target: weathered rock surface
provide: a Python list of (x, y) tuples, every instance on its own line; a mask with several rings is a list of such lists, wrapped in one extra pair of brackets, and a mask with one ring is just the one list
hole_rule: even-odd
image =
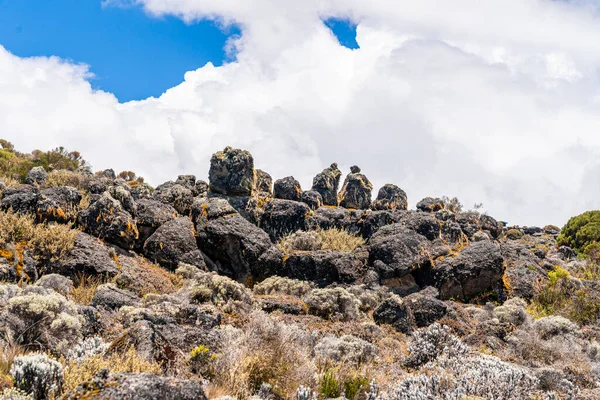
[(136, 249), (141, 250), (144, 242), (162, 225), (178, 217), (177, 211), (171, 206), (156, 200), (146, 199), (136, 201), (137, 216), (136, 214), (136, 222), (139, 233), (139, 237), (136, 243)]
[(356, 166), (351, 166), (351, 173), (347, 175), (339, 195), (339, 203), (341, 207), (353, 209), (367, 209), (370, 207), (372, 200), (371, 196), (373, 187), (371, 183), (366, 176), (360, 173), (361, 172), (360, 168)]
[(202, 256), (197, 246), (194, 226), (190, 218), (186, 217), (181, 217), (169, 221), (160, 226), (145, 242), (143, 249), (144, 255), (149, 259), (159, 264), (168, 269), (175, 270), (180, 262), (185, 262), (205, 270), (206, 265)]
[(302, 196), (302, 191), (300, 183), (292, 176), (289, 176), (284, 178), (276, 180), (274, 184), (274, 197), (277, 199), (291, 200), (296, 201), (300, 201)]
[(52, 264), (49, 268), (50, 271), (74, 278), (79, 274), (92, 275), (97, 275), (111, 277), (115, 275), (119, 272), (119, 268), (113, 257), (111, 257), (109, 250), (102, 241), (94, 237), (83, 232), (79, 232), (76, 237), (73, 248), (66, 257)]
[(167, 182), (157, 187), (153, 194), (153, 198), (166, 204), (170, 205), (182, 215), (190, 215), (194, 198), (192, 190), (181, 185), (171, 182)]
[(251, 196), (255, 183), (254, 161), (252, 156), (248, 151), (227, 147), (223, 150), (212, 155), (210, 162), (209, 179), (209, 185), (212, 192), (228, 195)]
[(305, 228), (305, 221), (310, 215), (310, 208), (304, 203), (288, 200), (274, 199), (266, 203), (260, 222), (260, 227), (266, 231), (274, 242), (286, 235)]
[(311, 190), (316, 191), (321, 194), (324, 205), (333, 206), (338, 206), (338, 190), (341, 174), (336, 163), (332, 163), (330, 167), (324, 169), (321, 173), (317, 174), (313, 180), (313, 185)]
[(444, 203), (442, 199), (438, 198), (426, 197), (417, 203), (416, 208), (419, 210), (426, 212), (435, 212), (444, 209)]
[(371, 205), (371, 209), (376, 210), (396, 210), (394, 209), (406, 210), (408, 206), (407, 196), (405, 192), (397, 186), (390, 184), (385, 184), (379, 191), (376, 199)]
[(257, 193), (262, 193), (270, 197), (273, 195), (273, 180), (271, 176), (266, 172), (257, 168), (255, 171), (256, 173), (256, 189), (255, 187)]
[(30, 185), (36, 184), (40, 185), (46, 181), (47, 177), (47, 173), (43, 167), (42, 166), (39, 166), (32, 168), (28, 173), (25, 180), (26, 185), (27, 184), (32, 184)]
[(306, 204), (308, 205), (311, 210), (315, 210), (319, 208), (323, 205), (323, 201), (322, 197), (319, 192), (311, 190), (307, 191), (304, 191), (301, 196), (301, 201)]
[(110, 309), (115, 309), (117, 310), (124, 306), (135, 306), (139, 304), (139, 298), (132, 293), (118, 288), (113, 283), (106, 283), (108, 284), (103, 284), (97, 287), (93, 297), (92, 305), (96, 307), (104, 307)]
[(75, 212), (82, 198), (82, 194), (76, 188), (68, 186), (54, 187), (42, 190), (39, 197), (36, 208), (36, 216), (39, 221), (55, 221), (61, 223), (65, 223), (75, 218), (76, 216)]
[(2, 191), (2, 200), (0, 203), (0, 208), (5, 211), (11, 209), (15, 212), (23, 214), (35, 214), (39, 197), (39, 192), (38, 188), (32, 185), (17, 185), (12, 187), (9, 187)]
[(374, 321), (378, 324), (387, 324), (393, 326), (398, 331), (407, 334), (412, 333), (416, 328), (416, 324), (414, 316), (410, 308), (406, 306), (402, 299), (397, 296), (391, 296), (384, 301), (374, 310), (373, 317)]

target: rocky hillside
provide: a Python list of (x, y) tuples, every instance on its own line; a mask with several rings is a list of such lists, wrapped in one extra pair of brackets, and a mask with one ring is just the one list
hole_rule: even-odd
[(303, 190), (293, 176), (275, 180), (265, 172), (255, 168), (251, 153), (229, 147), (212, 155), (208, 184), (187, 174), (153, 188), (129, 171), (116, 175), (111, 169), (93, 174), (78, 154), (62, 150), (25, 156), (3, 142), (0, 157), (1, 190), (0, 215), (0, 389), (1, 399), (204, 399), (440, 399), (600, 399), (600, 305), (598, 252), (584, 251), (577, 238), (595, 246), (595, 216), (579, 221), (576, 229), (562, 232), (556, 227), (506, 227), (487, 214), (463, 210), (456, 199), (424, 198), (410, 211), (405, 191), (390, 183), (373, 195), (372, 184), (356, 165), (344, 179), (335, 162), (315, 176), (311, 190)]

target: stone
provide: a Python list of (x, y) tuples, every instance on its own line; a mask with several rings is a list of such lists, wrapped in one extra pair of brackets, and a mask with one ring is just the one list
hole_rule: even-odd
[(391, 325), (393, 327), (399, 332), (406, 334), (412, 333), (416, 328), (416, 324), (414, 316), (410, 308), (396, 295), (392, 295), (383, 301), (375, 310), (373, 314), (373, 319), (378, 325), (385, 324)]
[(120, 202), (116, 200), (106, 191), (98, 200), (93, 203), (86, 210), (82, 210), (78, 213), (77, 222), (83, 227), (84, 231), (94, 236), (104, 239), (108, 242), (126, 249), (131, 249), (139, 236), (136, 224), (132, 217), (128, 212), (124, 210)]
[(255, 185), (254, 161), (252, 156), (248, 151), (227, 147), (223, 150), (212, 155), (210, 162), (209, 179), (210, 192), (236, 196), (251, 196)]
[(346, 253), (327, 250), (318, 250), (309, 252), (298, 252), (288, 255), (285, 260), (282, 275), (295, 279), (315, 282), (319, 286), (323, 287), (336, 282), (349, 283), (357, 283), (366, 276), (369, 269), (367, 265), (368, 253), (365, 251), (356, 251), (352, 253)]
[(187, 175), (179, 175), (175, 183), (180, 185), (190, 190), (194, 191), (196, 183), (196, 176), (194, 175), (189, 174)]
[(98, 286), (93, 296), (92, 305), (95, 307), (103, 307), (110, 309), (118, 310), (124, 306), (136, 306), (139, 304), (139, 300), (132, 292), (117, 288), (113, 283), (107, 283)]
[(437, 298), (438, 294), (438, 290), (432, 287), (427, 287), (419, 292), (408, 295), (403, 300), (405, 305), (411, 309), (417, 327), (427, 327), (445, 316), (448, 310), (448, 308), (445, 303)]
[(18, 213), (25, 214), (35, 214), (37, 207), (37, 203), (40, 196), (38, 188), (32, 185), (18, 185), (6, 188), (2, 193), (2, 200), (0, 203), (0, 208), (4, 211), (11, 210)]
[(113, 169), (106, 169), (100, 173), (100, 176), (107, 179), (111, 180), (115, 180), (116, 179), (116, 175)]
[(273, 199), (266, 203), (260, 222), (260, 227), (267, 232), (272, 240), (276, 241), (286, 235), (305, 228), (305, 221), (310, 213), (309, 207), (303, 203), (289, 200)]
[(302, 202), (308, 205), (311, 210), (316, 210), (322, 206), (323, 204), (323, 200), (321, 195), (318, 191), (308, 190), (310, 191), (306, 191), (302, 192), (301, 198), (301, 202)]
[(36, 211), (36, 216), (38, 221), (52, 221), (62, 223), (66, 223), (76, 218), (75, 212), (82, 198), (82, 194), (76, 188), (68, 186), (61, 187), (52, 187), (41, 191), (37, 204)]
[(154, 199), (170, 205), (180, 214), (189, 216), (191, 213), (192, 206), (194, 199), (194, 194), (190, 189), (178, 184), (171, 182), (167, 182), (157, 187), (153, 194)]
[(152, 197), (153, 189), (149, 184), (145, 183), (141, 183), (131, 188), (131, 194), (136, 201), (143, 199), (151, 199)]
[(398, 209), (403, 210), (407, 210), (408, 207), (407, 196), (405, 192), (397, 186), (392, 184), (385, 184), (379, 191), (376, 200), (373, 201), (371, 205), (371, 210), (393, 210)]
[(43, 287), (47, 289), (51, 289), (64, 296), (66, 296), (71, 292), (73, 288), (73, 282), (68, 278), (58, 274), (48, 274), (43, 276), (36, 281), (35, 285)]
[(137, 207), (133, 196), (130, 191), (121, 186), (110, 186), (108, 191), (113, 198), (121, 203), (122, 207), (132, 216), (135, 217), (137, 213)]
[(426, 212), (435, 212), (444, 209), (444, 203), (442, 199), (438, 198), (426, 197), (417, 203), (416, 208), (419, 210)]
[(194, 188), (193, 192), (196, 197), (199, 197), (206, 198), (209, 190), (209, 184), (202, 180), (197, 180)]
[(495, 289), (500, 285), (504, 270), (504, 261), (499, 246), (492, 242), (483, 241), (473, 243), (465, 248), (455, 258), (447, 258), (436, 264), (432, 272), (432, 277), (429, 283), (438, 288), (440, 292), (440, 298), (445, 299), (454, 298), (460, 300), (467, 300), (487, 290)]
[(369, 209), (372, 201), (372, 192), (373, 186), (366, 176), (360, 173), (360, 168), (356, 166), (351, 166), (351, 173), (347, 175), (339, 195), (339, 205), (342, 207), (354, 209)]
[(34, 184), (40, 185), (44, 183), (46, 181), (47, 177), (47, 173), (45, 169), (41, 166), (36, 166), (38, 167), (33, 167), (28, 173), (25, 180), (25, 183), (33, 185)]
[(338, 168), (337, 164), (333, 163), (330, 167), (324, 169), (321, 173), (317, 174), (313, 180), (313, 185), (311, 190), (316, 191), (322, 195), (324, 205), (333, 206), (338, 206), (338, 198), (337, 193), (341, 175), (341, 172)]
[(558, 252), (559, 256), (562, 260), (567, 260), (574, 259), (577, 257), (577, 253), (571, 247), (563, 245), (558, 248)]
[(141, 250), (145, 241), (162, 225), (178, 217), (177, 211), (171, 205), (152, 199), (144, 199), (136, 201), (136, 211), (137, 209), (136, 222), (140, 236), (136, 242), (136, 249)]
[(256, 173), (256, 192), (265, 194), (270, 198), (273, 194), (273, 180), (271, 176), (266, 172), (257, 168), (255, 171)]
[(300, 201), (302, 196), (302, 190), (299, 182), (292, 176), (289, 176), (284, 178), (276, 180), (274, 184), (274, 197), (277, 199), (291, 200), (296, 201)]
[(112, 374), (107, 370), (101, 370), (92, 380), (82, 383), (74, 390), (63, 397), (67, 400), (75, 400), (94, 399), (99, 400), (122, 399), (151, 400), (159, 399), (164, 400), (206, 400), (207, 398), (202, 388), (201, 382), (183, 378), (144, 373), (130, 373)]
[(160, 226), (144, 243), (143, 252), (146, 257), (151, 260), (170, 270), (175, 270), (178, 266), (179, 262), (183, 261), (189, 264), (197, 266), (198, 268), (205, 269), (206, 265), (199, 251), (196, 241), (194, 225), (189, 217), (180, 217), (169, 221)]
[(119, 273), (119, 268), (115, 260), (104, 243), (98, 239), (90, 235), (80, 231), (75, 238), (74, 246), (65, 257), (53, 263), (49, 267), (49, 271), (74, 278), (79, 274), (113, 277)]

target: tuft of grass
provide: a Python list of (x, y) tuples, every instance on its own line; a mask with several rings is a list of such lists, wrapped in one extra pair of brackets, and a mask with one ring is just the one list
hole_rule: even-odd
[(10, 243), (18, 243), (27, 242), (32, 239), (36, 226), (33, 217), (29, 215), (23, 215), (15, 213), (9, 210), (10, 211), (0, 212), (0, 246), (5, 246)]
[(161, 373), (162, 369), (160, 364), (148, 361), (144, 359), (138, 354), (132, 345), (124, 352), (114, 353), (107, 355), (98, 354), (87, 358), (79, 362), (71, 362), (61, 359), (61, 361), (65, 367), (64, 372), (63, 392), (67, 393), (75, 389), (79, 384), (91, 380), (100, 370), (107, 369), (113, 373), (152, 373), (156, 374)]
[(76, 235), (79, 232), (68, 225), (55, 224), (51, 225), (45, 223), (36, 225), (32, 237), (29, 242), (29, 246), (38, 260), (44, 262), (53, 262), (59, 260), (65, 256), (73, 249)]
[(328, 371), (323, 374), (320, 385), (319, 391), (324, 398), (337, 398), (341, 396), (341, 392), (342, 386), (336, 377), (334, 371)]
[(68, 170), (62, 169), (60, 170), (55, 170), (48, 173), (46, 180), (42, 186), (46, 188), (50, 187), (69, 186), (74, 187), (80, 190), (87, 190), (88, 185), (91, 178), (82, 174)]
[(312, 231), (300, 231), (287, 235), (280, 239), (278, 246), (287, 254), (299, 251), (324, 250), (329, 250), (341, 252), (351, 252), (357, 248), (365, 244), (365, 240), (361, 237), (355, 234), (349, 232), (343, 229), (335, 228), (319, 229)]
[(92, 276), (81, 273), (78, 273), (74, 280), (74, 285), (73, 289), (70, 294), (70, 298), (76, 303), (80, 305), (87, 305), (91, 304), (95, 292), (97, 287), (105, 281), (99, 276)]
[(9, 371), (15, 357), (19, 356), (24, 354), (24, 349), (15, 343), (9, 343), (0, 345), (0, 390), (7, 388), (11, 388), (13, 385), (13, 381), (10, 375)]

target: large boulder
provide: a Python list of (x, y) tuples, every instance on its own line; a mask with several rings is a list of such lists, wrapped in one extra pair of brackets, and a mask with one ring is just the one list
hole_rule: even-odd
[(341, 207), (356, 209), (367, 209), (370, 207), (372, 199), (371, 198), (373, 186), (366, 176), (360, 173), (361, 171), (358, 166), (351, 166), (351, 173), (347, 175), (339, 195), (340, 202), (339, 203)]
[(145, 183), (140, 183), (131, 188), (131, 194), (136, 201), (143, 199), (151, 199), (152, 197), (153, 190), (154, 190), (149, 184)]
[(416, 328), (416, 324), (414, 316), (411, 310), (400, 297), (393, 295), (383, 301), (374, 311), (373, 316), (374, 321), (378, 324), (386, 324), (390, 325), (400, 332), (406, 334), (412, 333)]
[(38, 188), (32, 185), (18, 185), (11, 187), (9, 187), (2, 191), (2, 200), (0, 204), (0, 208), (5, 211), (11, 209), (12, 211), (24, 214), (35, 214), (40, 194)]
[(385, 184), (379, 191), (376, 199), (371, 205), (371, 209), (376, 210), (393, 210), (398, 209), (403, 210), (407, 210), (408, 206), (407, 197), (406, 193), (400, 188), (398, 186), (391, 184)]
[(462, 230), (470, 240), (476, 232), (481, 231), (488, 233), (491, 238), (498, 238), (501, 232), (501, 228), (496, 220), (490, 216), (474, 211), (468, 211), (464, 212), (456, 213), (455, 220), (460, 226)]
[(416, 208), (421, 211), (426, 212), (436, 212), (444, 208), (444, 203), (442, 199), (438, 198), (426, 197), (417, 203)]
[(41, 191), (36, 210), (36, 216), (39, 221), (55, 221), (61, 223), (65, 223), (77, 216), (75, 212), (82, 198), (82, 195), (76, 188), (68, 186), (62, 186), (60, 187), (52, 187)]
[(86, 232), (94, 236), (105, 239), (106, 241), (126, 249), (132, 248), (139, 235), (136, 225), (132, 217), (128, 212), (124, 210), (120, 202), (116, 200), (106, 191), (97, 201), (93, 203), (85, 210), (80, 211), (77, 218), (78, 222)]
[(183, 378), (143, 373), (134, 373), (112, 374), (107, 370), (102, 370), (92, 380), (83, 383), (70, 393), (65, 395), (65, 400), (76, 400), (93, 399), (100, 400), (123, 399), (152, 400), (156, 399), (169, 400), (206, 400), (207, 398), (202, 388), (201, 382)]
[(193, 215), (196, 226), (198, 246), (214, 263), (218, 272), (243, 282), (248, 278), (260, 278), (272, 275), (282, 264), (283, 254), (271, 241), (267, 233), (242, 217), (226, 200), (218, 198), (208, 198), (195, 203)]
[(192, 190), (179, 184), (171, 182), (167, 182), (158, 186), (153, 193), (153, 197), (154, 199), (170, 205), (183, 215), (190, 215), (194, 198)]
[(193, 191), (195, 190), (196, 180), (196, 176), (194, 175), (189, 174), (187, 175), (179, 175), (175, 183)]
[(119, 310), (122, 306), (135, 306), (139, 304), (139, 299), (132, 292), (117, 288), (113, 283), (106, 283), (97, 287), (94, 293), (92, 304), (95, 307), (103, 307), (109, 309)]
[(403, 300), (404, 304), (411, 309), (417, 327), (424, 327), (428, 326), (447, 315), (448, 310), (447, 304), (437, 298), (439, 294), (438, 290), (432, 287), (428, 287), (419, 292), (408, 295)]
[(479, 241), (471, 244), (465, 248), (455, 258), (447, 258), (436, 264), (432, 271), (431, 284), (439, 289), (441, 299), (447, 299), (453, 298), (461, 300), (467, 300), (487, 290), (499, 288), (504, 270), (504, 262), (499, 245), (489, 241)]
[(273, 194), (273, 180), (271, 176), (266, 172), (260, 169), (256, 169), (256, 179), (255, 186), (256, 192), (261, 193), (270, 198)]
[(313, 185), (311, 190), (316, 191), (321, 194), (324, 205), (333, 206), (338, 206), (338, 189), (341, 173), (336, 163), (332, 163), (330, 167), (326, 168), (320, 173), (315, 176), (313, 180)]
[(312, 281), (322, 287), (338, 282), (347, 283), (359, 283), (363, 278), (367, 277), (367, 272), (370, 268), (367, 266), (368, 252), (359, 250), (351, 253), (346, 253), (327, 250), (316, 250), (318, 251), (292, 253), (285, 258), (282, 274), (290, 278), (307, 281)]
[(289, 176), (284, 178), (276, 180), (274, 184), (274, 197), (277, 199), (291, 200), (296, 201), (300, 201), (302, 196), (302, 190), (299, 182), (292, 176)]
[(120, 202), (124, 209), (128, 212), (134, 217), (136, 216), (137, 210), (136, 204), (133, 195), (132, 195), (128, 186), (120, 186), (114, 185), (109, 187), (108, 191), (112, 197)]
[(210, 162), (209, 179), (210, 191), (221, 194), (238, 196), (251, 196), (255, 183), (255, 177), (253, 157), (248, 151), (227, 147), (223, 150), (212, 155)]
[(505, 267), (505, 271), (503, 279), (504, 288), (509, 297), (517, 297), (529, 300), (535, 296), (539, 287), (546, 278), (547, 272), (542, 266), (543, 260), (538, 257), (528, 248), (521, 244), (511, 241), (509, 241), (501, 244), (501, 252), (504, 259)]
[(160, 226), (145, 242), (143, 249), (144, 255), (149, 259), (158, 263), (168, 269), (175, 270), (180, 262), (184, 262), (188, 264), (194, 265), (202, 269), (206, 267), (203, 257), (197, 246), (194, 226), (190, 218), (186, 217), (180, 217), (167, 222)]
[(47, 177), (47, 173), (43, 167), (42, 166), (38, 166), (33, 168), (28, 172), (24, 183), (33, 185), (34, 184), (40, 185), (44, 183), (46, 181)]
[(156, 200), (146, 199), (136, 201), (137, 216), (136, 214), (136, 221), (139, 233), (139, 237), (136, 243), (136, 248), (141, 249), (144, 243), (159, 227), (167, 222), (177, 218), (178, 215), (176, 210), (171, 206)]
[(323, 200), (321, 194), (316, 191), (310, 190), (308, 191), (304, 191), (301, 196), (301, 201), (306, 204), (308, 205), (311, 210), (316, 210), (320, 208), (323, 204)]
[(65, 257), (53, 263), (49, 267), (49, 272), (54, 272), (74, 278), (79, 274), (113, 277), (119, 273), (119, 267), (106, 246), (102, 241), (94, 237), (83, 232), (79, 232), (75, 237), (74, 246)]
[(275, 199), (269, 201), (265, 206), (260, 222), (260, 227), (266, 231), (274, 242), (286, 235), (305, 228), (305, 220), (310, 214), (310, 208), (305, 204), (300, 202), (288, 200)]

